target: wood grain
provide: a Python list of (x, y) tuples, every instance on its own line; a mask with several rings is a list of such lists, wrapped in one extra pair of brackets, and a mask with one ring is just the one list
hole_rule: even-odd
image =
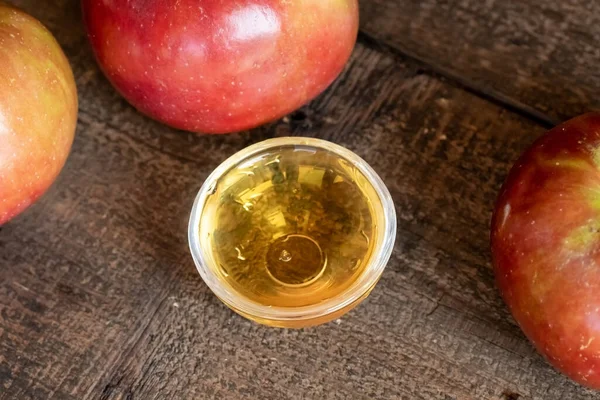
[(526, 0), (515, 1), (493, 0), (361, 0), (361, 29), (365, 34), (384, 41), (405, 54), (425, 62), (433, 69), (456, 79), (471, 88), (527, 112), (533, 117), (554, 123), (588, 111), (598, 109), (600, 105), (600, 74), (597, 67), (600, 63), (600, 50), (597, 45), (600, 40), (600, 2), (584, 0), (548, 1)]
[[(345, 72), (328, 91), (303, 109), (282, 120), (250, 132), (225, 136), (199, 136), (172, 130), (138, 114), (113, 91), (96, 66), (84, 36), (76, 0), (12, 1), (42, 20), (57, 35), (74, 68), (80, 93), (79, 128), (71, 157), (57, 184), (36, 206), (0, 229), (0, 399), (285, 399), (515, 399), (594, 399), (598, 396), (557, 374), (534, 350), (511, 319), (494, 286), (488, 251), (488, 224), (495, 196), (514, 158), (545, 129), (536, 122), (426, 70), (425, 66), (362, 37)], [(187, 221), (192, 201), (203, 180), (223, 159), (250, 144), (271, 136), (302, 135), (330, 139), (360, 154), (379, 172), (394, 197), (399, 221), (396, 248), (384, 276), (368, 300), (341, 320), (318, 328), (297, 331), (277, 330), (253, 324), (230, 312), (210, 292), (198, 276), (186, 246)]]

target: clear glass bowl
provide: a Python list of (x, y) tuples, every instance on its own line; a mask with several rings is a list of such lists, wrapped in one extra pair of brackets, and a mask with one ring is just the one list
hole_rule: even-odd
[[(271, 326), (297, 328), (322, 324), (338, 318), (353, 308), (366, 298), (379, 280), (390, 257), (394, 246), (396, 230), (396, 219), (395, 208), (390, 193), (380, 178), (367, 163), (351, 151), (330, 142), (318, 139), (295, 137), (286, 137), (267, 140), (244, 149), (223, 162), (205, 181), (197, 196), (192, 209), (188, 232), (190, 249), (197, 268), (203, 280), (222, 302), (236, 312), (253, 321)], [(224, 271), (222, 263), (215, 259), (213, 238), (210, 233), (203, 232), (204, 227), (218, 218), (219, 208), (209, 204), (211, 196), (218, 195), (218, 188), (223, 182), (232, 180), (228, 174), (241, 168), (250, 168), (254, 162), (291, 150), (304, 152), (303, 163), (323, 163), (323, 154), (330, 154), (345, 165), (351, 166), (354, 173), (361, 176), (360, 185), (375, 197), (372, 202), (372, 225), (373, 232), (371, 250), (364, 259), (364, 267), (343, 290), (331, 297), (321, 299), (313, 304), (303, 303), (295, 307), (293, 294), (287, 297), (285, 306), (276, 305), (257, 301), (245, 294), (224, 277), (230, 276)], [(326, 260), (322, 269), (328, 268)]]

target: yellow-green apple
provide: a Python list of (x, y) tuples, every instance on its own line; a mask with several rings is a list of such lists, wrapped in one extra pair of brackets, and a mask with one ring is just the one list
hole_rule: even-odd
[(525, 152), (512, 169), (499, 196), (492, 222), (491, 243), (497, 284), (515, 319), (540, 352), (559, 370), (584, 385), (600, 389), (600, 114), (591, 113), (576, 118), (554, 128), (540, 138)]
[(352, 51), (358, 30), (358, 7), (357, 0), (137, 0), (82, 0), (84, 19), (91, 44), (102, 70), (119, 92), (142, 113), (179, 129), (208, 133), (224, 133), (248, 129), (278, 118), (298, 108), (316, 96), (332, 83), (342, 70)]
[(0, 225), (17, 215), (42, 195), (54, 181), (65, 163), (73, 141), (77, 118), (77, 92), (71, 68), (59, 45), (50, 32), (37, 20), (21, 11), (0, 3)]

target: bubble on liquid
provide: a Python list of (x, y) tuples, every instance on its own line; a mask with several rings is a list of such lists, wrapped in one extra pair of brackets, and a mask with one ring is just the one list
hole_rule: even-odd
[(292, 260), (292, 256), (287, 250), (283, 250), (280, 255), (279, 260), (284, 262), (288, 262)]
[(245, 261), (246, 259), (243, 255), (241, 251), (238, 247), (235, 247), (235, 249), (237, 253), (237, 258), (240, 260)]
[(251, 202), (247, 202), (243, 204), (243, 208), (247, 211), (249, 212), (253, 210), (254, 204)]
[(279, 164), (281, 161), (281, 157), (282, 156), (278, 155), (276, 157), (269, 162), (264, 165), (268, 165), (267, 166), (272, 164), (275, 163)]
[(366, 231), (362, 230), (360, 232), (363, 237), (365, 238), (367, 245), (371, 244), (370, 243), (370, 240), (368, 236), (365, 232)]

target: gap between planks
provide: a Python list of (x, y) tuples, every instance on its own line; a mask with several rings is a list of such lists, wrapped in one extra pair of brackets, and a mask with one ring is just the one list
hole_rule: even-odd
[(496, 90), (484, 86), (478, 85), (466, 78), (454, 73), (449, 69), (438, 65), (432, 60), (428, 60), (418, 56), (409, 51), (389, 44), (384, 41), (374, 37), (360, 29), (357, 41), (366, 47), (401, 58), (409, 60), (420, 66), (422, 71), (436, 78), (494, 104), (498, 105), (507, 110), (525, 118), (547, 129), (554, 127), (562, 121), (551, 117), (524, 103), (517, 101), (506, 95)]

